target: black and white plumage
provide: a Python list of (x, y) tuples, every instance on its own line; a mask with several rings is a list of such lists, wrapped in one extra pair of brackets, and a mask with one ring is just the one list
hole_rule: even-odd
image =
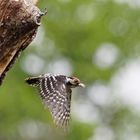
[(74, 88), (80, 86), (80, 87), (84, 87), (85, 85), (81, 83), (79, 79), (75, 77), (68, 77), (63, 75), (45, 74), (44, 74), (37, 77), (31, 77), (26, 79), (26, 82), (30, 85), (37, 87), (39, 89), (40, 95), (43, 100), (43, 102), (49, 109), (52, 115), (54, 121), (57, 126), (62, 127), (67, 127), (69, 123), (70, 117), (71, 98), (71, 94), (72, 92), (71, 88)]

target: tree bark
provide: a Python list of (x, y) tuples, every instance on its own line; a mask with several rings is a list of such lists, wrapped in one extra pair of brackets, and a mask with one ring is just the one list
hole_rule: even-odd
[(36, 6), (29, 2), (29, 0), (0, 0), (0, 85), (1, 85), (6, 73), (11, 67), (14, 63), (16, 59), (20, 54), (31, 42), (34, 38), (36, 34), (37, 29), (39, 26), (41, 17), (43, 14)]

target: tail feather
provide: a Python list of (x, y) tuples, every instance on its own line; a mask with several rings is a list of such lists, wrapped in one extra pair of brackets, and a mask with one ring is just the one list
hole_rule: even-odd
[(32, 86), (38, 86), (39, 85), (40, 77), (28, 77), (30, 78), (26, 78), (25, 81), (26, 83)]

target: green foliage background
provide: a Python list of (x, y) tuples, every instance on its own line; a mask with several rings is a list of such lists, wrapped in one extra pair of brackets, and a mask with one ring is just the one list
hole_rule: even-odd
[[(100, 81), (106, 85), (110, 82), (114, 74), (122, 67), (123, 67), (128, 60), (139, 56), (140, 49), (139, 45), (140, 21), (139, 16), (140, 11), (139, 7), (132, 7), (126, 3), (118, 3), (112, 0), (44, 0), (40, 0), (37, 6), (41, 9), (47, 7), (48, 11), (47, 15), (43, 17), (41, 26), (38, 33), (38, 36), (35, 40), (22, 54), (12, 69), (8, 73), (6, 78), (3, 84), (0, 88), (0, 140), (53, 140), (57, 139), (77, 140), (102, 140), (107, 137), (109, 138), (105, 140), (123, 140), (128, 139), (132, 140), (132, 136), (135, 138), (140, 139), (140, 115), (124, 104), (118, 98), (114, 100), (114, 91), (111, 91), (110, 97), (112, 100), (108, 105), (98, 105), (89, 98), (88, 93), (89, 88), (96, 82)], [(100, 119), (98, 121), (94, 120), (89, 122), (87, 116), (87, 121), (82, 121), (72, 113), (72, 121), (69, 133), (59, 132), (53, 125), (49, 112), (45, 110), (35, 89), (25, 84), (24, 79), (30, 75), (38, 75), (44, 73), (51, 72), (50, 65), (56, 61), (61, 60), (68, 60), (73, 71), (69, 73), (78, 77), (87, 85), (86, 89), (74, 89), (74, 96), (72, 101), (72, 105), (81, 100), (83, 104), (89, 103), (92, 109), (90, 116), (96, 107)], [(99, 67), (94, 60), (93, 56), (101, 45), (108, 42), (114, 44), (119, 52), (117, 60), (109, 67)], [(34, 61), (27, 65), (28, 69), (25, 68), (25, 59), (31, 55), (39, 57), (43, 63), (42, 68), (32, 67), (32, 63), (37, 63)], [(98, 136), (96, 134), (102, 130), (104, 131)], [(33, 69), (35, 69), (35, 73), (32, 73)], [(79, 110), (83, 107), (80, 105)], [(68, 66), (64, 64), (64, 68)]]

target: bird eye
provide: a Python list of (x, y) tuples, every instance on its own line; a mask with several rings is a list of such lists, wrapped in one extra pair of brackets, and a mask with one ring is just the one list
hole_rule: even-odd
[(74, 80), (75, 83), (80, 83), (80, 80), (76, 78)]

